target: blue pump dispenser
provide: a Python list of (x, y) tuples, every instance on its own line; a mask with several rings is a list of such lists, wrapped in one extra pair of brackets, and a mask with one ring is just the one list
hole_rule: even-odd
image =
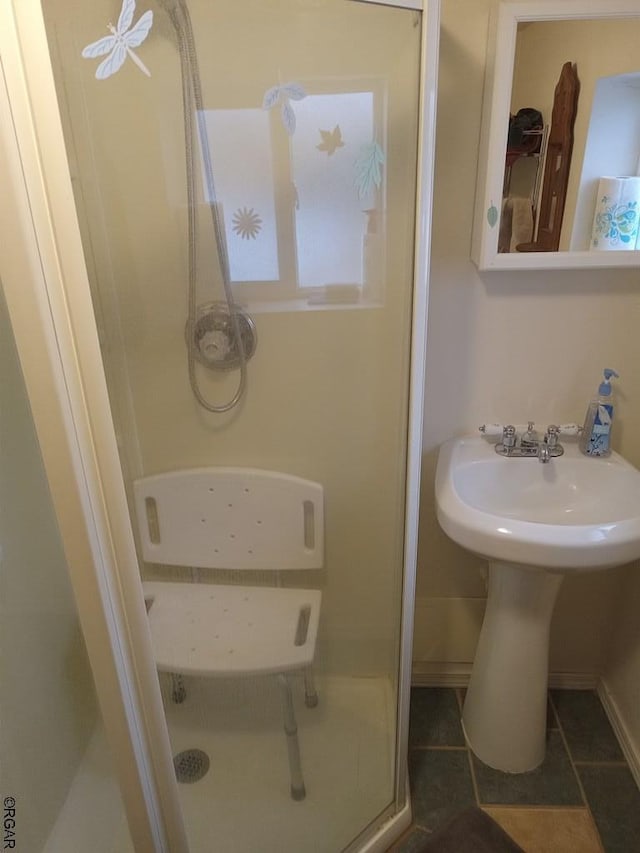
[(587, 456), (602, 457), (609, 456), (611, 452), (610, 439), (613, 414), (613, 405), (611, 397), (612, 391), (611, 380), (619, 376), (615, 370), (608, 368), (604, 368), (604, 380), (600, 383), (597, 396), (590, 401), (587, 410), (579, 446), (581, 451)]

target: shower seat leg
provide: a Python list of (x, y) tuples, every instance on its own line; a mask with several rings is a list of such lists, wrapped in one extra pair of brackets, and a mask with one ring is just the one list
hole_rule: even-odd
[(307, 707), (312, 708), (318, 706), (318, 697), (315, 684), (315, 678), (313, 670), (311, 666), (304, 670), (305, 703)]
[(291, 781), (291, 798), (297, 801), (304, 800), (306, 793), (302, 773), (300, 753), (297, 731), (297, 725), (294, 710), (290, 678), (284, 674), (279, 674), (277, 678), (280, 685), (284, 720), (284, 729), (286, 737)]
[(172, 688), (171, 692), (172, 700), (175, 704), (180, 704), (184, 702), (186, 698), (186, 690), (182, 675), (175, 673), (171, 673), (171, 682)]

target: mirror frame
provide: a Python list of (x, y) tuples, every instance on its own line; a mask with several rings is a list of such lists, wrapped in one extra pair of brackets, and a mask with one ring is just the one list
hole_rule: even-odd
[(606, 252), (575, 251), (498, 253), (499, 207), (501, 203), (505, 164), (504, 160), (509, 122), (517, 31), (520, 22), (609, 18), (634, 18), (640, 20), (640, 3), (636, 0), (502, 0), (490, 24), (478, 169), (471, 256), (479, 271), (636, 267), (640, 266), (640, 250)]

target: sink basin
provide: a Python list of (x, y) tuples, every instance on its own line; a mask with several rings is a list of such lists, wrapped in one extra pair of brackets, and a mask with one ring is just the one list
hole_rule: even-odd
[(543, 464), (534, 458), (505, 458), (496, 454), (492, 443), (481, 437), (463, 437), (446, 443), (441, 447), (436, 476), (436, 502), (439, 522), (445, 532), (457, 543), (491, 560), (499, 560), (563, 571), (607, 568), (640, 558), (640, 472), (616, 452), (607, 458), (584, 457), (575, 443), (566, 443), (564, 455)]
[(573, 571), (604, 569), (640, 558), (640, 472), (616, 453), (605, 459), (583, 456), (575, 443), (566, 442), (564, 454), (543, 464), (535, 458), (507, 458), (497, 455), (492, 444), (482, 437), (465, 437), (445, 443), (440, 450), (435, 487), (438, 521), (452, 540), (490, 561), (487, 604), (463, 709), (462, 722), (468, 745), (484, 763), (503, 772), (522, 773), (538, 767), (545, 757), (549, 635), (552, 613), (564, 576)]

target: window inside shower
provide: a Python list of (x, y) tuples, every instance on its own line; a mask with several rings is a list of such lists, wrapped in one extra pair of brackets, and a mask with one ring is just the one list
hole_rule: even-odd
[[(303, 81), (297, 84), (305, 95), (296, 106), (296, 127), (294, 135), (278, 133), (281, 116), (278, 110), (258, 108), (207, 111), (205, 117), (209, 147), (215, 152), (214, 173), (219, 206), (223, 213), (234, 292), (252, 302), (301, 299), (297, 310), (303, 310), (310, 299), (317, 301), (334, 293), (351, 294), (353, 302), (367, 303), (365, 254), (367, 238), (382, 241), (384, 224), (384, 189), (381, 164), (364, 162), (372, 145), (386, 137), (383, 120), (384, 81), (348, 81), (354, 91), (344, 91), (344, 82), (337, 88), (334, 81)], [(211, 202), (205, 183), (202, 197)], [(347, 140), (353, 153), (342, 152)], [(377, 186), (374, 172), (377, 165), (380, 171)]]
[[(420, 15), (412, 10), (351, 0), (132, 0), (42, 0), (78, 215), (134, 535), (138, 538), (139, 574), (143, 583), (188, 583), (208, 595), (217, 586), (239, 585), (322, 592), (314, 665), (318, 704), (305, 703), (303, 675), (292, 675), (292, 693), (306, 798), (292, 799), (280, 687), (271, 675), (228, 677), (158, 672), (174, 755), (196, 750), (186, 769), (203, 777), (177, 783), (191, 851), (247, 852), (333, 853), (349, 848), (396, 812), (399, 649), (401, 635), (405, 498), (421, 37)], [(134, 485), (144, 477), (227, 467), (273, 472), (323, 487), (324, 551), (321, 567), (269, 571), (144, 559)], [(239, 369), (213, 370), (189, 362), (189, 298), (193, 290), (196, 305), (225, 302), (224, 252), (233, 302), (251, 315), (256, 333), (255, 352), (245, 366), (247, 379), (238, 403), (223, 413), (207, 412), (194, 396), (191, 367), (203, 396), (212, 402), (229, 400), (238, 384)], [(185, 73), (184, 53), (171, 9), (184, 6), (191, 21), (201, 89), (201, 106)], [(189, 194), (185, 153), (190, 132), (194, 183)], [(213, 181), (205, 175), (209, 155)]]

